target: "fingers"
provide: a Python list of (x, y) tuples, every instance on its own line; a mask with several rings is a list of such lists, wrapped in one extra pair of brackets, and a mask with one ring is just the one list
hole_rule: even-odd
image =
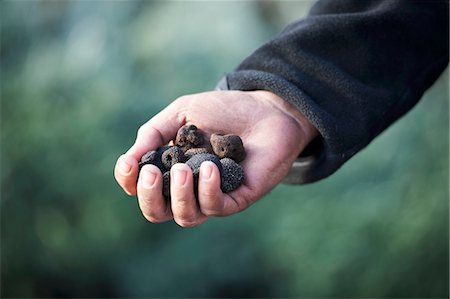
[(223, 216), (235, 213), (239, 211), (239, 207), (232, 197), (222, 193), (220, 186), (221, 181), (220, 177), (220, 173), (217, 167), (214, 163), (208, 161), (203, 163), (200, 169), (198, 188), (199, 187), (198, 202), (194, 194), (194, 181), (192, 171), (189, 166), (180, 163), (173, 166), (171, 170), (171, 201), (169, 202), (162, 196), (162, 175), (158, 168), (152, 165), (145, 165), (141, 170), (137, 190), (139, 205), (143, 214), (148, 221), (155, 223), (162, 222), (173, 219), (179, 225), (183, 227), (192, 227), (200, 224), (206, 221), (209, 216)]
[(138, 164), (137, 160), (130, 156), (123, 155), (118, 158), (115, 166), (114, 173), (116, 179), (119, 184), (128, 195), (136, 195), (136, 180), (138, 173), (139, 169), (138, 168)]
[(155, 166), (150, 164), (144, 166), (141, 170), (137, 188), (138, 202), (141, 210), (145, 218), (149, 221), (155, 223), (165, 222), (172, 219), (172, 214), (167, 201), (162, 194), (162, 175), (159, 169)]
[(200, 170), (198, 188), (199, 190), (198, 195), (199, 203), (201, 208), (201, 212), (206, 215), (213, 216), (217, 216), (222, 214), (224, 206), (223, 195), (220, 189), (221, 180), (219, 171), (216, 165), (213, 162), (207, 161), (202, 163)]
[(118, 159), (114, 172), (116, 180), (128, 195), (136, 195), (137, 192), (136, 183), (139, 172), (138, 163), (143, 155), (147, 152), (155, 149), (169, 142), (169, 140), (175, 137), (178, 130), (185, 122), (185, 118), (180, 107), (184, 106), (180, 98), (167, 107), (139, 128), (135, 142), (127, 152)]
[(183, 104), (179, 104), (180, 100), (177, 100), (160, 112), (139, 128), (135, 142), (132, 147), (125, 153), (132, 156), (138, 161), (147, 151), (155, 149), (167, 143), (176, 136), (178, 129), (185, 124), (185, 118), (183, 112), (178, 108)]
[(174, 219), (176, 223), (183, 227), (192, 227), (202, 223), (207, 220), (207, 216), (203, 215), (201, 212), (194, 194), (194, 183), (192, 171), (188, 165), (180, 163), (178, 163), (171, 167), (171, 184), (170, 188), (171, 196), (171, 207)]
[[(194, 182), (192, 172), (189, 166), (180, 163), (173, 166), (171, 170), (171, 202), (167, 201), (162, 194), (162, 175), (159, 169), (155, 166), (150, 164), (146, 165), (141, 169), (137, 186), (137, 191), (134, 185), (123, 184), (124, 188), (128, 194), (137, 193), (139, 206), (145, 218), (149, 221), (155, 223), (159, 223), (174, 219), (176, 223), (183, 227), (192, 227), (200, 224), (206, 221), (209, 216), (223, 216), (233, 214), (238, 212), (242, 209), (237, 202), (232, 197), (227, 194), (223, 194), (220, 188), (220, 173), (217, 167), (214, 163), (207, 161), (202, 164), (200, 170), (198, 186), (199, 192), (197, 201), (194, 194)], [(131, 163), (135, 160), (130, 160), (128, 156), (121, 156), (116, 167), (116, 178), (122, 181), (122, 163)], [(128, 171), (128, 177), (133, 170), (137, 168), (137, 164)]]

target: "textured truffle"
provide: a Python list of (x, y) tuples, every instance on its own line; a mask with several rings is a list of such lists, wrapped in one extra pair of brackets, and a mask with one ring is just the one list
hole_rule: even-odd
[(195, 125), (185, 125), (178, 130), (177, 135), (175, 141), (175, 145), (179, 146), (180, 147), (185, 151), (195, 147), (199, 147), (204, 144), (204, 139), (202, 134)]
[(230, 135), (212, 134), (210, 140), (214, 153), (220, 158), (230, 158), (238, 162), (243, 161), (246, 155), (242, 140), (238, 135)]
[(174, 164), (179, 163), (183, 163), (187, 160), (182, 149), (180, 147), (176, 146), (172, 146), (163, 152), (162, 157), (161, 156), (162, 163), (166, 170), (170, 170), (170, 169)]
[(165, 146), (161, 147), (155, 151), (150, 151), (145, 154), (141, 157), (141, 160), (138, 164), (139, 168), (140, 171), (143, 166), (147, 164), (151, 164), (157, 166), (163, 173), (165, 170), (165, 168), (162, 162), (162, 156), (163, 152), (169, 148), (168, 146)]
[(146, 163), (146, 162), (155, 160), (157, 152), (158, 151), (148, 151), (148, 152), (144, 154), (141, 158), (140, 163)]
[(168, 171), (163, 174), (163, 186), (162, 191), (165, 198), (168, 199), (170, 198), (170, 171)]
[(210, 161), (217, 165), (219, 169), (220, 174), (222, 174), (222, 166), (218, 157), (212, 154), (204, 153), (203, 154), (199, 154), (195, 155), (186, 162), (187, 165), (192, 169), (194, 182), (194, 193), (197, 198), (198, 192), (198, 184), (199, 172), (201, 164), (206, 161)]
[(192, 148), (188, 150), (183, 154), (185, 155), (187, 159), (189, 159), (193, 156), (199, 154), (209, 153), (208, 149), (206, 148)]
[(229, 158), (224, 158), (220, 160), (222, 167), (222, 183), (221, 188), (224, 193), (230, 192), (238, 188), (242, 183), (244, 179), (244, 172), (242, 166), (237, 163), (233, 160)]
[(218, 157), (212, 154), (204, 153), (203, 154), (199, 154), (195, 155), (186, 162), (187, 165), (192, 169), (194, 176), (198, 175), (201, 164), (206, 161), (210, 161), (216, 164), (219, 169), (220, 173), (222, 173), (222, 166)]
[(244, 159), (246, 155), (242, 140), (239, 136), (235, 135), (212, 134), (210, 140), (205, 140), (201, 131), (194, 125), (186, 125), (179, 129), (175, 142), (171, 141), (168, 145), (163, 146), (154, 151), (150, 151), (143, 155), (139, 164), (139, 171), (145, 164), (151, 164), (157, 166), (163, 174), (162, 191), (163, 196), (170, 201), (170, 170), (173, 165), (177, 163), (186, 163), (192, 170), (194, 182), (194, 195), (198, 196), (198, 183), (201, 164), (206, 161), (212, 161), (218, 168), (220, 173), (221, 183), (221, 190), (226, 193), (235, 190), (241, 186), (244, 180), (244, 172), (242, 167), (237, 163)]

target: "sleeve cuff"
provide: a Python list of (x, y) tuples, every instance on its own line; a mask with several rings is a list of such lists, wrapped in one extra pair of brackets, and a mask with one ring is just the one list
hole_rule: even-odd
[[(314, 102), (307, 95), (291, 84), (283, 79), (275, 76), (273, 74), (257, 71), (239, 71), (223, 77), (216, 86), (216, 90), (240, 90), (244, 91), (259, 90), (266, 90), (271, 91), (295, 106), (319, 131), (321, 135), (308, 145), (302, 153), (293, 164), (289, 172), (282, 182), (289, 184), (303, 184), (315, 182), (327, 177), (335, 172), (343, 164), (359, 150), (355, 148), (345, 152), (335, 152), (329, 144), (330, 141), (324, 136), (330, 135), (329, 130), (325, 129), (323, 124), (316, 113), (320, 108), (315, 106)], [(332, 140), (331, 143), (340, 142), (337, 140)], [(323, 135), (324, 130), (327, 132)]]

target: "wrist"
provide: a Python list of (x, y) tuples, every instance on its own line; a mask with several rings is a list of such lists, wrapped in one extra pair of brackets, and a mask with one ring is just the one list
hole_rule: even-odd
[(258, 98), (264, 100), (286, 115), (291, 118), (297, 123), (302, 135), (302, 148), (306, 147), (311, 141), (319, 135), (319, 133), (313, 125), (298, 109), (288, 102), (274, 93), (269, 91), (263, 90), (257, 90), (251, 92)]

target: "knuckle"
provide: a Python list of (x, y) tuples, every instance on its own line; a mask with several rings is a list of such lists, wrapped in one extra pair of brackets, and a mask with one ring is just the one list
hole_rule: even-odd
[(196, 221), (192, 221), (177, 219), (176, 222), (178, 225), (185, 228), (194, 227), (198, 224)]
[(171, 184), (171, 195), (172, 205), (174, 209), (181, 212), (185, 214), (186, 210), (190, 210), (195, 205), (196, 201), (194, 194), (194, 192), (188, 188), (180, 188), (176, 187)]
[(195, 214), (185, 210), (185, 209), (183, 210), (179, 210), (179, 212), (175, 214), (177, 214), (177, 219), (182, 222), (194, 222), (196, 221), (196, 217)]
[(205, 191), (200, 194), (199, 199), (201, 213), (208, 216), (221, 216), (223, 213), (224, 204), (223, 199), (217, 194), (218, 193)]
[(180, 211), (180, 214), (185, 214), (185, 210), (190, 206), (189, 201), (187, 196), (174, 196), (174, 193), (176, 192), (171, 192), (172, 194), (171, 198), (174, 204), (174, 206), (175, 210)]
[(178, 224), (183, 227), (191, 227), (196, 225), (197, 223), (197, 213), (192, 211), (190, 211), (185, 208), (181, 209), (179, 209), (174, 212), (174, 216)]
[(223, 215), (223, 211), (218, 209), (210, 208), (201, 208), (202, 215), (203, 214), (207, 216), (221, 216)]
[(137, 138), (139, 138), (146, 135), (146, 132), (145, 134), (146, 129), (147, 129), (145, 125), (142, 125), (138, 128), (137, 133)]
[(166, 221), (162, 218), (158, 217), (155, 215), (147, 213), (143, 213), (144, 218), (148, 221), (152, 223), (160, 223)]
[(211, 199), (215, 199), (219, 196), (217, 196), (217, 192), (211, 188), (205, 187), (207, 188), (201, 188), (201, 190), (199, 192), (199, 196), (201, 196), (205, 198)]

